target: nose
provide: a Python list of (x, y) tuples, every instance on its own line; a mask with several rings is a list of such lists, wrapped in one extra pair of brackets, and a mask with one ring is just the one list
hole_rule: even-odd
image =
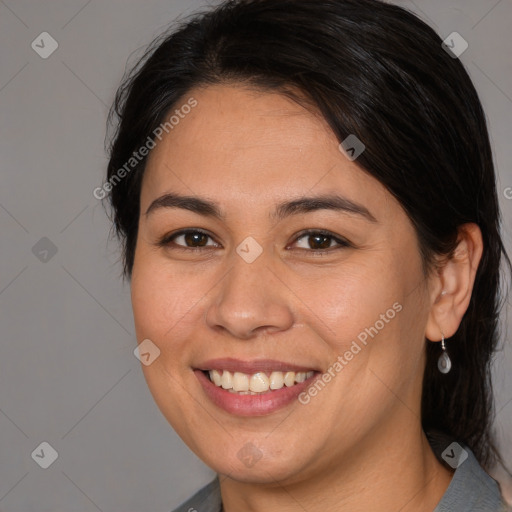
[(268, 259), (262, 255), (255, 261), (248, 263), (238, 256), (234, 255), (232, 266), (216, 289), (206, 313), (206, 322), (209, 327), (216, 330), (223, 330), (230, 333), (234, 337), (245, 340), (250, 339), (260, 333), (268, 334), (286, 330), (293, 326), (294, 318), (290, 300), (291, 292), (270, 267)]

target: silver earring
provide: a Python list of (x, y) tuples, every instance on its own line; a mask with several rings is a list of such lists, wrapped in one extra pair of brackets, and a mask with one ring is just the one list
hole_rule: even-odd
[(437, 365), (440, 372), (444, 374), (448, 373), (451, 369), (452, 364), (450, 358), (447, 353), (446, 351), (445, 340), (443, 333), (442, 335), (442, 339), (441, 343), (442, 353), (439, 358), (438, 361), (438, 365)]

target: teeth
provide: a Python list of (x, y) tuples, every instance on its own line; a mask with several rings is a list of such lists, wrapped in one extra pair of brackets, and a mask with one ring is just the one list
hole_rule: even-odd
[(274, 389), (273, 390), (282, 388), (284, 384), (284, 377), (282, 372), (272, 372), (270, 376), (270, 389)]
[(251, 376), (249, 384), (250, 390), (254, 392), (265, 392), (269, 390), (269, 379), (265, 373), (260, 372)]
[(221, 383), (222, 381), (220, 373), (216, 370), (212, 370), (208, 373), (210, 374), (210, 379), (214, 382), (216, 386), (221, 386)]
[(294, 385), (295, 381), (295, 372), (286, 372), (284, 376), (284, 384), (288, 387), (290, 387)]
[(209, 370), (210, 379), (215, 385), (231, 392), (243, 395), (253, 395), (268, 392), (269, 390), (277, 390), (285, 387), (291, 387), (297, 383), (301, 383), (313, 376), (315, 371), (303, 372), (286, 372), (274, 371), (270, 373), (270, 376), (263, 372), (258, 372), (251, 375), (239, 372), (232, 373), (226, 370), (221, 371), (215, 370)]
[(295, 381), (299, 383), (304, 382), (306, 379), (306, 372), (298, 372), (295, 377)]
[(223, 373), (221, 379), (221, 385), (223, 389), (229, 389), (233, 387), (233, 376), (231, 372), (227, 371), (223, 371)]
[[(234, 374), (233, 381), (233, 389), (237, 392), (244, 392), (249, 391), (250, 384), (249, 383), (249, 379), (248, 375), (239, 372), (235, 372)], [(252, 391), (257, 391), (255, 390), (251, 388)]]

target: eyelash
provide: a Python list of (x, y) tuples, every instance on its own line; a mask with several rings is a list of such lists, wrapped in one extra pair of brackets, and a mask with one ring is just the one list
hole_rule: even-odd
[[(337, 247), (329, 247), (325, 249), (307, 249), (299, 248), (299, 250), (308, 252), (320, 256), (326, 253), (345, 248), (353, 247), (353, 245), (347, 240), (335, 235), (330, 231), (319, 229), (313, 229), (299, 232), (294, 241), (295, 243), (302, 238), (313, 235), (318, 235), (327, 237), (339, 244)], [(190, 252), (198, 252), (205, 249), (208, 250), (212, 248), (212, 246), (195, 247), (188, 247), (174, 243), (172, 240), (182, 235), (193, 234), (202, 234), (207, 236), (213, 240), (213, 237), (208, 233), (200, 229), (187, 229), (166, 235), (160, 240), (157, 243), (158, 246), (168, 248), (175, 250)]]

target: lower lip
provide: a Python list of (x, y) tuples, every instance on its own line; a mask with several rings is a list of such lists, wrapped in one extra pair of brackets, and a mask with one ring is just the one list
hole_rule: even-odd
[(268, 392), (256, 395), (242, 395), (230, 392), (212, 383), (206, 375), (200, 370), (194, 370), (195, 374), (202, 386), (206, 394), (213, 403), (219, 407), (232, 414), (242, 416), (259, 416), (269, 414), (285, 407), (295, 401), (300, 393), (311, 384), (312, 381), (318, 376), (318, 372), (308, 379), (303, 382), (290, 387), (285, 386), (278, 390), (269, 390)]

